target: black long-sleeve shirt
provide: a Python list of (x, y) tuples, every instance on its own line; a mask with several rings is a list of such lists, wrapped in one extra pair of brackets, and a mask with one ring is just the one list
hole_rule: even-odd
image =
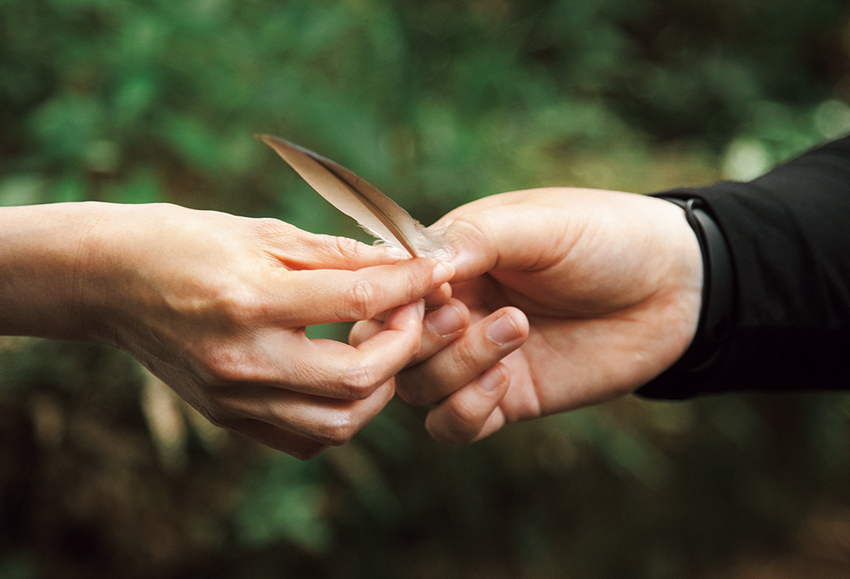
[(675, 194), (701, 198), (727, 240), (735, 273), (736, 304), (733, 326), (718, 358), (706, 370), (694, 372), (670, 370), (637, 391), (649, 398), (688, 398), (699, 394), (735, 391), (761, 391), (850, 390), (850, 137), (832, 142), (804, 154), (747, 183), (721, 182), (707, 187), (675, 190)]

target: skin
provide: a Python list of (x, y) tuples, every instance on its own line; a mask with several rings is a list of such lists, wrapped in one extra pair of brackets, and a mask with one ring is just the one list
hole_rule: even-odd
[[(552, 188), (507, 193), (478, 200), (452, 211), (437, 223), (456, 250), (451, 301), (426, 316), (420, 354), (396, 379), (397, 393), (409, 403), (432, 406), (425, 425), (436, 440), (453, 443), (469, 443), (490, 435), (505, 425), (603, 402), (629, 394), (671, 366), (684, 353), (694, 336), (701, 306), (702, 260), (698, 243), (680, 208), (666, 201), (635, 194), (597, 190)], [(380, 330), (380, 322), (373, 320), (357, 323), (351, 333), (351, 344), (363, 344)]]
[[(425, 304), (434, 308), (447, 302), (453, 267), (430, 259), (401, 259), (391, 251), (342, 238), (310, 234), (278, 220), (241, 218), (221, 213), (197, 211), (166, 204), (130, 205), (73, 203), (0, 209), (0, 334), (99, 341), (127, 351), (215, 424), (233, 429), (268, 446), (302, 458), (312, 457), (328, 446), (343, 444), (383, 408), (394, 392), (392, 377), (419, 353)], [(366, 319), (387, 312), (370, 337), (353, 346), (329, 340), (309, 340), (304, 333), (307, 325)]]

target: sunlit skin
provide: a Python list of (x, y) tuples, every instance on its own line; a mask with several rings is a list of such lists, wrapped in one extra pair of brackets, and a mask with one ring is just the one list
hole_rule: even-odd
[[(402, 259), (389, 251), (342, 238), (310, 234), (277, 220), (241, 218), (221, 213), (196, 211), (165, 204), (133, 205), (74, 203), (0, 209), (0, 334), (98, 341), (126, 350), (214, 423), (233, 429), (271, 447), (307, 459), (329, 446), (345, 443), (389, 401), (395, 392), (391, 378), (419, 352), (424, 308), (440, 306), (448, 300), (452, 266), (428, 259)], [(389, 310), (379, 332), (356, 347), (329, 340), (308, 340), (304, 326), (368, 318)]]
[[(463, 444), (484, 438), (509, 423), (550, 415), (626, 395), (670, 367), (683, 353), (695, 334), (701, 302), (702, 260), (698, 243), (680, 208), (667, 201), (628, 193), (581, 189), (552, 188), (507, 193), (477, 200), (449, 213), (433, 227), (443, 229), (457, 252), (451, 302), (426, 316), (421, 350), (415, 361), (396, 377), (397, 393), (409, 403), (432, 406), (425, 425), (436, 440)], [(351, 344), (361, 344), (381, 330), (378, 320), (358, 323), (352, 330)]]

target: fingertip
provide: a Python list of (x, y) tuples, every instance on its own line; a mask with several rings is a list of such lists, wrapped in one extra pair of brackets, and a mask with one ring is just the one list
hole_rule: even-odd
[(452, 444), (468, 444), (488, 436), (500, 428), (505, 422), (504, 416), (499, 409), (499, 405), (507, 393), (510, 383), (510, 376), (503, 364), (498, 363), (471, 383), (454, 393), (430, 412), (426, 420), (426, 429), (435, 441)]
[(382, 321), (373, 319), (369, 320), (360, 321), (354, 324), (349, 334), (349, 345), (356, 347), (368, 339), (376, 334), (382, 329), (383, 323)]
[(438, 287), (445, 283), (450, 281), (455, 276), (455, 267), (450, 262), (442, 261), (438, 261), (432, 272), (432, 284)]
[(492, 398), (498, 404), (506, 393), (510, 382), (510, 376), (506, 368), (503, 363), (499, 362), (483, 374), (473, 383), (483, 397)]
[(449, 242), (454, 250), (450, 261), (455, 270), (454, 281), (468, 279), (481, 274), (493, 268), (498, 260), (498, 249), (487, 228), (480, 223), (473, 224), (460, 216), (443, 229), (443, 234)]
[(470, 314), (467, 306), (454, 298), (441, 307), (428, 313), (425, 319), (425, 325), (429, 331), (437, 337), (442, 338), (450, 337), (467, 328), (470, 322)]
[(395, 331), (416, 336), (417, 344), (417, 349), (420, 340), (425, 314), (425, 304), (423, 298), (414, 302), (398, 307), (391, 311), (381, 327), (382, 331)]
[[(506, 356), (523, 346), (528, 336), (528, 321), (524, 314), (516, 308), (503, 308), (484, 319), (469, 325), (471, 315), (467, 307), (459, 300), (453, 298), (446, 306), (426, 315), (419, 351), (413, 361), (417, 364), (400, 374), (399, 393), (406, 402), (418, 405), (433, 404), (448, 397), (481, 377)], [(500, 320), (503, 327), (495, 324)]]
[[(383, 312), (373, 318), (356, 322), (349, 333), (349, 344), (356, 347), (384, 329), (404, 329), (404, 316), (408, 315), (422, 323), (426, 317), (427, 305), (427, 300), (418, 300), (418, 301)], [(401, 315), (402, 322), (398, 322)]]
[(426, 309), (435, 309), (447, 303), (451, 299), (452, 293), (451, 285), (448, 283), (444, 283), (431, 293), (425, 296)]
[(528, 320), (524, 313), (519, 309), (512, 307), (506, 307), (501, 310), (489, 325), (486, 331), (486, 335), (489, 340), (501, 347), (512, 346), (516, 342), (522, 343), (527, 338), (530, 328)]
[(359, 356), (364, 356), (375, 370), (376, 375), (381, 376), (381, 381), (385, 381), (394, 376), (410, 362), (420, 352), (422, 341), (422, 331), (425, 308), (423, 299), (398, 307), (391, 311), (381, 327), (376, 321), (362, 327), (363, 333), (358, 332), (357, 339), (362, 339), (355, 347)]

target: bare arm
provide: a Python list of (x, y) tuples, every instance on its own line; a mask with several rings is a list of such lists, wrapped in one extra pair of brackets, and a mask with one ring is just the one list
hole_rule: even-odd
[[(313, 235), (276, 220), (257, 220), (166, 205), (123, 205), (81, 203), (0, 208), (0, 333), (78, 340), (97, 340), (129, 352), (214, 423), (237, 430), (265, 444), (301, 457), (310, 457), (328, 445), (344, 443), (386, 404), (394, 392), (391, 378), (418, 352), (424, 299), (445, 303), (452, 268), (424, 258), (399, 262), (386, 250), (339, 238)], [(363, 319), (394, 308), (379, 333), (355, 348), (335, 341), (306, 339), (306, 325)]]

